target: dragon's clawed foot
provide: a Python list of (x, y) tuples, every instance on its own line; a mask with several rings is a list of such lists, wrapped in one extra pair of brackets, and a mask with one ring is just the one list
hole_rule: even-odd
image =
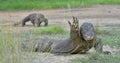
[(79, 29), (79, 20), (77, 19), (78, 18), (73, 16), (73, 22), (72, 24), (69, 20), (68, 22), (70, 26), (71, 31), (78, 31)]

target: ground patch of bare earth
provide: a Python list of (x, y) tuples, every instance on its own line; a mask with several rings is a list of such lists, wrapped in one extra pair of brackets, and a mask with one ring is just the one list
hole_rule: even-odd
[[(43, 10), (35, 10), (23, 11), (25, 10), (21, 11), (0, 11), (0, 24), (4, 23), (9, 24), (11, 23), (12, 24), (15, 22), (21, 21), (24, 17), (31, 13), (41, 13), (43, 14), (48, 18), (49, 22), (49, 26), (59, 25), (67, 29), (69, 28), (67, 21), (70, 20), (72, 20), (72, 16), (77, 16), (80, 22), (81, 25), (84, 22), (90, 22), (94, 24), (96, 24), (96, 23), (102, 26), (105, 24), (114, 24), (118, 23), (116, 24), (120, 23), (120, 11), (119, 13), (120, 9), (120, 5), (95, 5), (97, 6), (93, 6), (85, 8), (73, 8), (63, 9), (59, 9)], [(28, 28), (30, 28), (29, 26)]]
[[(44, 14), (48, 19), (49, 21), (49, 26), (59, 25), (60, 26), (64, 27), (65, 29), (69, 29), (69, 27), (67, 21), (70, 20), (70, 21), (72, 20), (72, 16), (77, 16), (79, 20), (79, 23), (82, 24), (84, 22), (90, 22), (94, 24), (94, 25), (98, 25), (101, 27), (99, 28), (106, 29), (116, 29), (116, 27), (115, 28), (113, 27), (107, 27), (104, 25), (113, 24), (120, 24), (120, 5), (95, 5), (97, 6), (93, 6), (84, 8), (73, 8), (63, 9), (59, 9), (43, 10), (31, 10), (27, 11), (29, 10), (24, 11), (26, 10), (20, 11), (0, 11), (0, 25), (7, 25), (5, 26), (11, 25), (15, 22), (21, 21), (24, 17), (31, 13), (40, 13)], [(80, 54), (64, 56), (65, 55), (60, 55), (58, 56), (53, 54), (47, 53), (35, 53), (35, 56), (31, 56), (31, 58), (29, 58), (33, 61), (32, 62), (30, 61), (29, 60), (28, 56), (24, 57), (25, 61), (26, 62), (22, 62), (24, 63), (28, 62), (35, 63), (40, 63), (38, 62), (47, 63), (69, 63), (69, 60), (72, 59), (79, 57), (86, 57), (87, 54)], [(31, 23), (26, 24), (31, 26), (21, 27), (22, 26), (13, 27), (18, 30), (34, 29), (34, 28)], [(107, 50), (112, 50), (110, 51), (114, 53), (112, 54), (115, 54), (115, 51), (120, 50), (120, 48), (112, 47), (114, 48), (112, 48), (108, 46), (104, 46), (104, 48)], [(0, 26), (1, 30), (3, 29)], [(120, 28), (118, 27), (117, 27), (118, 30)], [(89, 54), (92, 52), (87, 53)]]

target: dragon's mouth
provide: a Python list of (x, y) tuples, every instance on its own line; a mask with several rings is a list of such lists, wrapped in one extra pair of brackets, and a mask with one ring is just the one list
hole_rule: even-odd
[(93, 40), (94, 38), (94, 32), (90, 32), (88, 33), (87, 33), (83, 35), (83, 39), (87, 41), (89, 40)]
[(90, 40), (91, 40), (95, 37), (91, 36), (88, 36), (83, 39), (87, 41)]

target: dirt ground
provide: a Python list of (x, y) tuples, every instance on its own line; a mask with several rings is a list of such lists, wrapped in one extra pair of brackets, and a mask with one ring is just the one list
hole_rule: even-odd
[[(69, 27), (67, 21), (70, 20), (70, 21), (72, 20), (72, 16), (77, 16), (79, 20), (79, 23), (82, 24), (84, 22), (90, 22), (94, 24), (94, 25), (98, 25), (101, 26), (102, 29), (111, 29), (111, 27), (105, 27), (106, 24), (120, 24), (120, 5), (98, 5), (89, 7), (81, 8), (72, 8), (62, 9), (58, 9), (42, 10), (31, 10), (27, 11), (29, 10), (15, 11), (0, 11), (0, 25), (11, 25), (15, 22), (21, 21), (24, 17), (31, 13), (40, 13), (44, 14), (49, 21), (49, 26), (59, 25), (60, 26), (64, 27), (65, 29), (69, 29)], [(42, 54), (38, 54), (33, 57), (32, 56), (33, 62), (31, 63), (40, 63), (38, 62), (47, 63), (69, 63), (69, 60), (75, 58), (80, 57), (84, 57), (82, 56), (86, 57), (86, 55), (80, 55), (76, 54), (76, 55), (65, 56), (61, 55), (63, 56), (57, 56), (53, 54), (48, 53), (44, 53), (44, 54), (41, 55), (45, 55), (44, 58), (44, 59), (41, 57), (39, 56)], [(28, 29), (32, 29), (34, 28), (31, 23), (26, 24), (30, 26), (26, 26), (25, 29), (27, 28)], [(104, 48), (109, 49), (111, 49), (111, 51), (116, 51), (116, 48), (112, 48), (108, 46), (104, 46)], [(24, 27), (18, 26), (16, 27), (21, 30), (25, 28)], [(26, 59), (25, 61), (30, 62), (30, 61)], [(41, 58), (42, 60), (38, 60)], [(25, 63), (27, 62), (22, 62)]]
[[(42, 10), (31, 10), (27, 11), (29, 10), (15, 11), (0, 11), (0, 24), (3, 25), (3, 23), (6, 24), (13, 24), (15, 22), (21, 21), (24, 17), (31, 13), (40, 13), (44, 14), (49, 21), (49, 26), (59, 25), (67, 29), (69, 28), (67, 21), (70, 20), (72, 20), (72, 16), (77, 16), (80, 22), (81, 25), (84, 22), (90, 22), (96, 25), (96, 24), (99, 25), (103, 26), (105, 24), (116, 24), (120, 23), (120, 5), (95, 5), (97, 6), (93, 6), (84, 8), (74, 8), (62, 9), (58, 9)], [(32, 25), (30, 22), (28, 25)], [(33, 27), (34, 26), (31, 26), (27, 28)]]

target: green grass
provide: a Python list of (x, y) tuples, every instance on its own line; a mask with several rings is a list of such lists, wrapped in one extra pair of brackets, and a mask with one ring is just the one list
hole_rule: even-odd
[(60, 8), (67, 8), (78, 7), (82, 7), (94, 5), (99, 4), (120, 4), (120, 0), (0, 0), (0, 4), (1, 2), (0, 6), (0, 10), (19, 10), (23, 9), (21, 10), (26, 9), (45, 9)]
[[(69, 36), (69, 32), (63, 29), (62, 27), (58, 26), (52, 26), (48, 27), (43, 27), (32, 29), (34, 30), (23, 31), (19, 33), (20, 32), (16, 33), (16, 31), (14, 34), (13, 30), (15, 30), (7, 27), (4, 27), (1, 32), (0, 33), (0, 63), (9, 63), (7, 62), (16, 63), (22, 63), (19, 61), (23, 59), (21, 59), (22, 57), (20, 56), (24, 55), (21, 51), (20, 47), (22, 46), (20, 46), (24, 41), (24, 40), (28, 39), (29, 40), (30, 38), (30, 41), (29, 41), (31, 44), (35, 42), (33, 41), (37, 39), (35, 38), (38, 37), (39, 35), (39, 37), (43, 36), (44, 38), (44, 35), (48, 35), (51, 39), (51, 37), (56, 38), (68, 38)], [(119, 29), (113, 30), (102, 30), (98, 28), (97, 29), (97, 36), (99, 36), (102, 40), (103, 44), (113, 46), (120, 47), (120, 41), (119, 43), (120, 39), (120, 31)], [(101, 63), (102, 60), (102, 63), (119, 63), (120, 55), (119, 55), (120, 53), (118, 52), (118, 55), (101, 55), (97, 57), (97, 60), (92, 60), (88, 58), (77, 58), (72, 60), (73, 62), (74, 63), (81, 63), (79, 62), (86, 63)], [(6, 30), (7, 30), (7, 32), (3, 32)], [(30, 53), (31, 55), (34, 53)], [(3, 31), (4, 28), (5, 30)]]
[[(64, 34), (66, 33), (64, 29), (63, 28), (59, 26), (55, 26), (45, 27), (36, 28), (32, 30), (17, 32), (13, 32), (14, 28), (13, 30), (10, 26), (8, 27), (1, 27), (3, 28), (1, 32), (0, 33), (0, 51), (1, 49), (0, 54), (0, 63), (9, 63), (7, 62), (14, 63), (21, 63), (20, 60), (22, 60), (21, 57), (23, 55), (21, 51), (21, 46), (23, 43), (24, 42), (27, 40), (28, 40), (28, 44), (31, 44), (29, 45), (27, 46), (33, 46), (33, 44), (36, 39), (36, 36), (38, 39), (38, 35), (40, 37), (46, 35), (50, 36), (51, 37), (64, 37), (68, 34)], [(3, 31), (7, 30), (6, 31), (6, 32)], [(62, 35), (63, 34), (65, 35)]]
[(30, 31), (34, 34), (60, 34), (65, 32), (65, 31), (62, 27), (58, 26), (52, 26), (48, 27), (41, 27)]
[[(11, 59), (9, 58), (14, 58), (14, 55), (15, 51), (14, 53), (15, 48), (14, 50), (15, 46), (14, 39), (13, 38), (13, 34), (9, 33), (0, 33), (0, 51), (1, 49), (0, 54), (0, 61), (1, 63), (5, 63), (9, 61), (6, 61)], [(13, 61), (14, 61), (14, 60), (13, 59)]]
[[(106, 24), (105, 27), (110, 27), (111, 29), (111, 30), (104, 30), (100, 29), (98, 24), (97, 23), (98, 26), (95, 26), (95, 30), (98, 37), (102, 39), (103, 44), (112, 46), (116, 46), (120, 47), (120, 41), (119, 43), (120, 38), (120, 34), (119, 36), (120, 32), (119, 26), (120, 28), (119, 24)], [(112, 26), (113, 27), (117, 27), (117, 29), (113, 29), (112, 31)]]
[(96, 26), (95, 29), (97, 35), (109, 34), (109, 32), (108, 31), (99, 29), (99, 26)]
[(96, 60), (87, 58), (78, 58), (70, 60), (73, 61), (70, 63), (119, 63), (120, 62), (119, 58), (120, 60), (120, 56), (118, 55), (119, 56), (107, 55), (100, 55), (96, 57)]
[(101, 41), (105, 44), (107, 44), (111, 46), (119, 46), (120, 48), (120, 41), (119, 43), (120, 39), (120, 35), (118, 34), (120, 34), (120, 30), (119, 29), (117, 30), (118, 29), (114, 30), (106, 31), (109, 33), (99, 35), (99, 37), (103, 40)]

